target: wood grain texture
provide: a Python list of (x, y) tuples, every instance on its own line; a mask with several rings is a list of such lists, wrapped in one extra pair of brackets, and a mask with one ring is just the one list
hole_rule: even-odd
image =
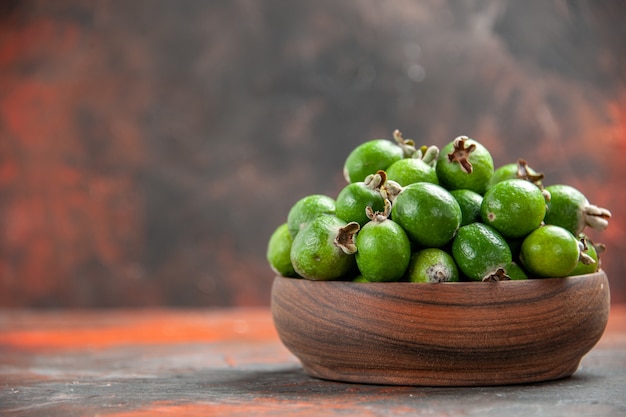
[(457, 283), (439, 284), (320, 282), (276, 277), (272, 288), (272, 312), (278, 334), (286, 347), (300, 359), (306, 372), (317, 377), (334, 380), (366, 383), (441, 386), (470, 386), (511, 384), (552, 380), (572, 375), (577, 369), (581, 358), (595, 345), (602, 335), (608, 319), (610, 299), (608, 281), (604, 271), (595, 274), (570, 278), (486, 283)]

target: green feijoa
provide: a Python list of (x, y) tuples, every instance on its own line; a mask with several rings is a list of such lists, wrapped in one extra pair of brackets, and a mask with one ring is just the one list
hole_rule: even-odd
[(354, 243), (354, 235), (360, 230), (357, 222), (347, 223), (333, 215), (325, 215), (319, 216), (306, 225), (296, 236), (293, 241), (290, 253), (291, 262), (297, 274), (307, 279), (314, 280), (334, 280), (343, 278), (354, 269), (356, 247)]
[(517, 238), (522, 237), (539, 227), (543, 220), (546, 212), (546, 202), (542, 191), (535, 185), (525, 180), (519, 179), (509, 179), (497, 183), (485, 193), (481, 206), (481, 217), (483, 222), (495, 228), (506, 238)]
[(587, 227), (598, 230), (604, 230), (608, 225), (608, 220), (611, 216), (610, 211), (606, 209), (590, 204), (584, 194), (574, 187), (563, 184), (558, 184), (545, 187), (551, 196), (547, 204), (548, 207), (544, 221), (547, 224), (563, 227), (575, 236), (582, 232)]
[(367, 210), (371, 220), (361, 228), (356, 238), (356, 262), (361, 275), (369, 282), (382, 282), (397, 281), (403, 277), (409, 263), (411, 255), (411, 245), (405, 232), (395, 221), (388, 219), (389, 211), (388, 207), (383, 213)]
[(435, 168), (427, 164), (420, 159), (414, 158), (406, 158), (395, 162), (386, 170), (388, 179), (398, 182), (402, 187), (417, 182), (428, 182), (438, 184), (438, 179), (436, 173)]
[(428, 248), (419, 251), (413, 254), (406, 273), (406, 276), (409, 282), (424, 283), (459, 282), (459, 272), (455, 262), (451, 255), (443, 250), (436, 248)]
[(439, 154), (436, 166), (436, 170), (440, 184), (448, 190), (463, 189), (469, 189), (482, 195), (486, 190), (493, 175), (494, 171), (493, 160), (490, 153), (483, 145), (476, 141), (465, 136), (460, 136), (442, 148)]
[(490, 188), (494, 185), (502, 181), (510, 179), (522, 179), (530, 182), (542, 188), (542, 184), (543, 174), (539, 173), (530, 167), (525, 160), (520, 158), (517, 163), (512, 163), (504, 165), (496, 169), (489, 183), (488, 188)]
[(512, 257), (510, 249), (504, 237), (495, 229), (487, 225), (480, 223), (474, 223), (460, 227), (457, 234), (452, 243), (452, 254), (455, 261), (461, 272), (471, 280), (476, 281), (491, 280), (492, 277), (498, 274), (498, 270), (505, 268), (505, 266), (512, 262)]
[(435, 146), (428, 147), (424, 146), (419, 149), (410, 157), (402, 159), (393, 163), (386, 171), (388, 179), (394, 181), (403, 186), (418, 182), (428, 182), (436, 184), (439, 183), (435, 167), (437, 159), (440, 150)]
[(361, 226), (365, 225), (369, 220), (366, 211), (366, 207), (370, 207), (375, 211), (383, 211), (385, 207), (385, 202), (380, 193), (380, 186), (384, 184), (386, 179), (386, 175), (384, 171), (380, 171), (375, 174), (369, 175), (364, 181), (351, 183), (347, 185), (341, 190), (336, 199), (336, 216), (347, 222), (355, 221)]
[(288, 228), (289, 232), (294, 239), (299, 231), (303, 228), (310, 222), (321, 215), (326, 214), (335, 214), (336, 210), (335, 200), (328, 196), (319, 194), (314, 194), (303, 197), (293, 205), (288, 213), (287, 220)]
[(291, 263), (290, 255), (292, 243), (293, 240), (288, 230), (288, 225), (285, 223), (276, 228), (270, 237), (267, 248), (266, 255), (267, 260), (272, 270), (277, 274), (286, 277), (296, 277), (297, 275)]
[(441, 186), (430, 183), (422, 182), (407, 185), (396, 197), (392, 207), (391, 218), (403, 228), (411, 240), (422, 247), (442, 247), (453, 238), (461, 223), (462, 213), (459, 205), (455, 198)]
[(481, 221), (481, 207), (483, 196), (473, 191), (465, 189), (458, 189), (458, 190), (449, 191), (459, 204), (462, 214), (461, 226)]
[(534, 277), (564, 277), (569, 275), (576, 266), (581, 256), (580, 246), (578, 240), (567, 230), (559, 226), (551, 225), (546, 225), (534, 230), (524, 240), (521, 247), (520, 260), (525, 269)]
[(385, 170), (393, 163), (403, 158), (404, 154), (403, 149), (395, 143), (385, 139), (374, 139), (361, 144), (352, 150), (346, 159), (343, 171), (344, 177), (348, 183), (363, 181), (368, 175), (373, 174), (380, 170)]

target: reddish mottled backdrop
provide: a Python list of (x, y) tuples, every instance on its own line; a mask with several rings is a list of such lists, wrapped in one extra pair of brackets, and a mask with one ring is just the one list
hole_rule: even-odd
[(266, 239), (298, 198), (315, 192), (335, 196), (342, 186), (341, 169), (346, 153), (363, 140), (385, 136), (397, 127), (420, 143), (442, 145), (460, 134), (468, 134), (489, 146), (498, 165), (524, 157), (547, 175), (547, 183), (566, 182), (580, 187), (594, 203), (612, 209), (614, 217), (607, 231), (593, 236), (609, 245), (603, 264), (610, 277), (614, 301), (626, 301), (625, 271), (626, 165), (620, 159), (626, 152), (626, 104), (625, 7), (622, 1), (409, 1), (185, 1), (6, 1), (0, 3), (0, 306), (267, 305), (272, 274), (265, 262)]

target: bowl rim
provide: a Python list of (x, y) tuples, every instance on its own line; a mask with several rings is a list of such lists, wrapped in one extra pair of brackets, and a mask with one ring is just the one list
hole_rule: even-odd
[(597, 278), (607, 277), (606, 273), (602, 268), (597, 271), (592, 273), (562, 277), (547, 277), (543, 278), (533, 277), (523, 280), (510, 280), (485, 282), (479, 281), (466, 281), (448, 282), (430, 283), (403, 281), (379, 282), (363, 282), (347, 280), (313, 280), (300, 277), (287, 277), (279, 275), (275, 275), (275, 279), (295, 280), (297, 281), (311, 283), (311, 285), (323, 285), (321, 284), (348, 286), (371, 285), (381, 285), (408, 286), (431, 285), (436, 286), (440, 285), (445, 287), (449, 286), (454, 287), (470, 287), (474, 288), (478, 285), (506, 285), (504, 286), (539, 285), (550, 282), (583, 280)]

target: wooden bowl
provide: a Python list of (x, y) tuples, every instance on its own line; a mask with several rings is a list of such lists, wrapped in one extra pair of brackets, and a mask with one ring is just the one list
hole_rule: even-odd
[(314, 377), (339, 381), (380, 384), (438, 386), (481, 386), (526, 383), (551, 380), (570, 376), (576, 371), (582, 358), (600, 339), (608, 319), (610, 298), (608, 279), (603, 271), (593, 274), (564, 278), (537, 279), (522, 281), (445, 283), (438, 284), (326, 282), (276, 277), (272, 289), (271, 307), (275, 326), (283, 343), (301, 362), (305, 372)]

